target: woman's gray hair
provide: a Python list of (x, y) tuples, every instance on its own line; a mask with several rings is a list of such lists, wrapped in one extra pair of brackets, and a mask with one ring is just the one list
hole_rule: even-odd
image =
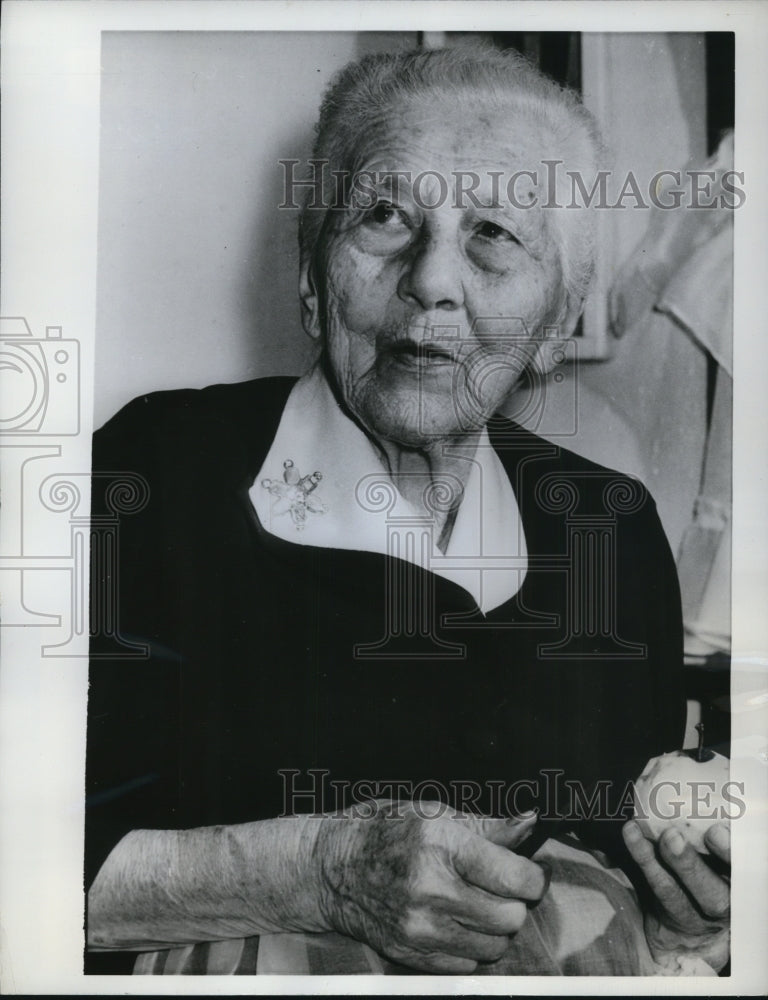
[[(562, 161), (564, 170), (577, 171), (587, 191), (591, 190), (605, 155), (597, 124), (576, 93), (555, 83), (519, 53), (472, 40), (449, 48), (432, 50), (422, 49), (370, 55), (341, 69), (331, 81), (321, 105), (313, 151), (314, 160), (329, 163), (323, 179), (329, 180), (332, 170), (349, 179), (358, 169), (361, 137), (367, 137), (384, 122), (388, 110), (401, 108), (422, 96), (444, 97), (452, 103), (465, 103), (469, 116), (478, 109), (511, 110), (530, 119), (531, 127), (541, 136), (541, 159)], [(585, 297), (594, 269), (595, 242), (594, 210), (581, 206), (573, 209), (557, 208), (558, 224), (551, 227), (558, 246), (565, 287), (570, 296)], [(316, 263), (328, 211), (317, 206), (317, 192), (309, 192), (302, 208), (299, 235), (302, 258)], [(571, 190), (558, 192), (557, 205), (569, 204)], [(320, 204), (325, 207), (332, 203), (330, 184)]]

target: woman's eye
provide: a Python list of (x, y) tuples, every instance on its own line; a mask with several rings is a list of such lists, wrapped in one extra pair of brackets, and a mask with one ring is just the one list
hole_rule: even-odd
[(406, 227), (406, 222), (404, 216), (393, 204), (383, 201), (379, 201), (367, 214), (367, 222), (380, 226), (385, 226), (389, 228)]
[(496, 242), (518, 242), (515, 236), (507, 230), (500, 226), (494, 223), (486, 221), (479, 224), (476, 230), (477, 235)]
[(358, 245), (364, 252), (377, 256), (388, 256), (399, 253), (411, 243), (417, 224), (404, 210), (388, 201), (382, 200), (357, 216), (354, 232)]

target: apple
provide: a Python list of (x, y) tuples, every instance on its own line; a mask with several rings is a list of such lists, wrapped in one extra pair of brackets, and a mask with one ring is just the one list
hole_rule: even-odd
[(726, 822), (730, 819), (729, 806), (733, 803), (723, 795), (729, 780), (730, 761), (712, 750), (699, 750), (667, 752), (650, 760), (634, 786), (635, 819), (647, 839), (657, 841), (666, 828), (673, 827), (701, 854), (710, 854), (703, 838), (707, 830), (714, 822)]

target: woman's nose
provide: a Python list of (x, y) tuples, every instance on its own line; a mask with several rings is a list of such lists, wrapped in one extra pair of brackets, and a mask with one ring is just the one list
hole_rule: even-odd
[(404, 301), (417, 304), (425, 311), (438, 309), (453, 310), (460, 308), (464, 301), (464, 294), (461, 270), (460, 250), (455, 241), (447, 235), (425, 234), (413, 248), (406, 268), (398, 283), (398, 295)]

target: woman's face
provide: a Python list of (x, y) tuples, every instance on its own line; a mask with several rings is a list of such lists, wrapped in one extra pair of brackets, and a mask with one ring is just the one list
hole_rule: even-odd
[[(324, 253), (324, 282), (319, 304), (329, 362), (337, 388), (348, 408), (373, 437), (420, 449), (481, 427), (499, 407), (547, 334), (569, 335), (573, 322), (564, 291), (551, 211), (521, 207), (535, 197), (543, 204), (540, 142), (516, 113), (478, 115), (437, 100), (392, 113), (363, 143), (361, 201), (371, 207), (338, 211)], [(507, 182), (516, 171), (538, 170), (539, 189), (527, 175), (520, 175), (510, 193)]]

